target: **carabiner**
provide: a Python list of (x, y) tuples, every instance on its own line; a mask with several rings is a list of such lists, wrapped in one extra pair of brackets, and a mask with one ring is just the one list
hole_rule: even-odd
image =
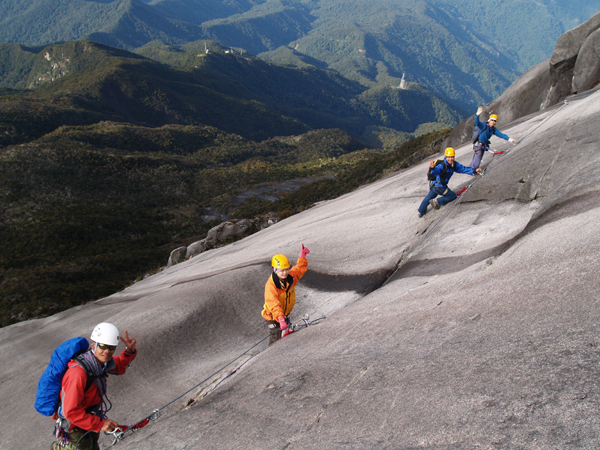
[(113, 446), (117, 444), (124, 436), (124, 432), (120, 427), (116, 427), (112, 432), (108, 432), (108, 433), (113, 435), (114, 438), (112, 443), (111, 446)]

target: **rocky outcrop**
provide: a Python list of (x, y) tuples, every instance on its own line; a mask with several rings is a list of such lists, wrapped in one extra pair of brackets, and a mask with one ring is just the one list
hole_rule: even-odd
[(205, 238), (195, 242), (186, 247), (180, 247), (172, 251), (169, 258), (167, 266), (168, 267), (193, 257), (209, 249), (214, 248), (227, 241), (245, 236), (255, 231), (259, 231), (269, 227), (278, 221), (278, 216), (274, 213), (270, 213), (264, 216), (259, 216), (252, 219), (233, 220), (224, 222), (210, 229)]
[[(592, 70), (587, 70), (590, 66), (590, 59), (598, 61), (598, 52), (594, 53), (594, 41), (598, 41), (598, 35), (594, 36), (600, 28), (600, 12), (585, 22), (560, 36), (549, 61), (551, 81), (551, 87), (545, 102), (544, 107), (552, 106), (570, 95), (592, 87), (599, 82), (597, 64), (591, 64)], [(575, 78), (575, 67), (578, 67), (577, 76)], [(581, 56), (581, 62), (577, 63)]]
[[(558, 40), (551, 58), (531, 68), (517, 80), (499, 97), (484, 107), (485, 113), (481, 116), (483, 121), (492, 113), (499, 115), (498, 127), (502, 130), (503, 124), (507, 124), (527, 115), (537, 112), (563, 101), (567, 96), (594, 88), (600, 83), (600, 12), (581, 25), (563, 34)], [(443, 146), (458, 147), (471, 139), (473, 130), (473, 116), (470, 117), (454, 128)]]
[(187, 249), (187, 247), (183, 246), (172, 251), (169, 258), (167, 267), (169, 267), (180, 262), (184, 260), (186, 255)]
[(588, 36), (582, 45), (576, 60), (573, 72), (572, 92), (578, 92), (585, 91), (597, 86), (600, 81), (600, 29), (598, 29)]

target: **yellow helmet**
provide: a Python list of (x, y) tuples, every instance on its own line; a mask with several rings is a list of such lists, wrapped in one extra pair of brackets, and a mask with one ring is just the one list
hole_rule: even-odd
[(281, 254), (278, 254), (272, 257), (272, 266), (277, 269), (287, 269), (291, 267), (290, 263), (288, 259), (285, 255)]
[(453, 157), (455, 156), (455, 152), (454, 148), (450, 147), (447, 147), (445, 151), (445, 156), (448, 157)]
[(493, 120), (497, 121), (498, 120), (498, 116), (494, 114), (493, 114), (489, 116), (488, 122), (489, 120)]

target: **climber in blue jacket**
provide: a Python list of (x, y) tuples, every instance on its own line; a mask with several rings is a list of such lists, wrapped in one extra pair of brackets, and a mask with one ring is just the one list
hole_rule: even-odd
[(474, 118), (475, 129), (473, 136), (473, 145), (474, 155), (469, 166), (474, 169), (479, 168), (484, 152), (489, 150), (490, 139), (493, 135), (497, 136), (514, 144), (516, 141), (498, 130), (495, 126), (497, 122), (498, 118), (495, 114), (490, 115), (487, 123), (484, 123), (479, 120), (479, 116), (483, 111), (483, 107), (479, 106)]
[[(420, 218), (426, 213), (428, 204), (431, 204), (434, 209), (438, 209), (442, 206), (456, 199), (457, 194), (448, 188), (448, 182), (454, 172), (474, 175), (482, 171), (481, 167), (476, 169), (464, 166), (455, 160), (455, 152), (453, 148), (449, 147), (445, 151), (445, 157), (443, 161), (430, 160), (430, 172), (427, 174), (430, 179), (430, 191), (421, 204), (418, 210), (418, 217)], [(438, 196), (442, 196), (438, 200), (434, 199)]]

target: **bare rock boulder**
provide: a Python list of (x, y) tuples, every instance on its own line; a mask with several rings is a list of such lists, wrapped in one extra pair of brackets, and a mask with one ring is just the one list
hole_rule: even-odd
[(573, 92), (582, 92), (591, 89), (600, 83), (600, 28), (589, 36), (582, 45), (576, 60), (573, 72), (572, 88)]
[(184, 260), (186, 256), (187, 248), (188, 247), (182, 246), (172, 251), (169, 258), (168, 262), (167, 267), (171, 267), (171, 266), (180, 262)]
[[(559, 102), (567, 96), (574, 93), (573, 86), (574, 71), (579, 53), (586, 40), (595, 32), (600, 28), (600, 13), (598, 13), (584, 23), (565, 33), (559, 37), (555, 46), (550, 62), (551, 89), (547, 97), (544, 107), (550, 106)], [(582, 63), (578, 66), (582, 67)]]
[(239, 238), (251, 233), (253, 228), (257, 231), (267, 228), (277, 222), (278, 218), (277, 214), (270, 213), (265, 216), (260, 216), (253, 219), (244, 219), (237, 221), (230, 221), (224, 222), (210, 229), (207, 234), (206, 238), (195, 242), (186, 247), (180, 247), (186, 249), (182, 259), (178, 255), (176, 261), (172, 254), (180, 249), (173, 250), (169, 261), (168, 267), (181, 261), (189, 259), (205, 251), (218, 246), (223, 243), (233, 238)]
[(197, 241), (188, 246), (187, 249), (185, 257), (186, 260), (191, 258), (203, 252), (207, 249), (206, 239), (201, 239), (203, 240)]

